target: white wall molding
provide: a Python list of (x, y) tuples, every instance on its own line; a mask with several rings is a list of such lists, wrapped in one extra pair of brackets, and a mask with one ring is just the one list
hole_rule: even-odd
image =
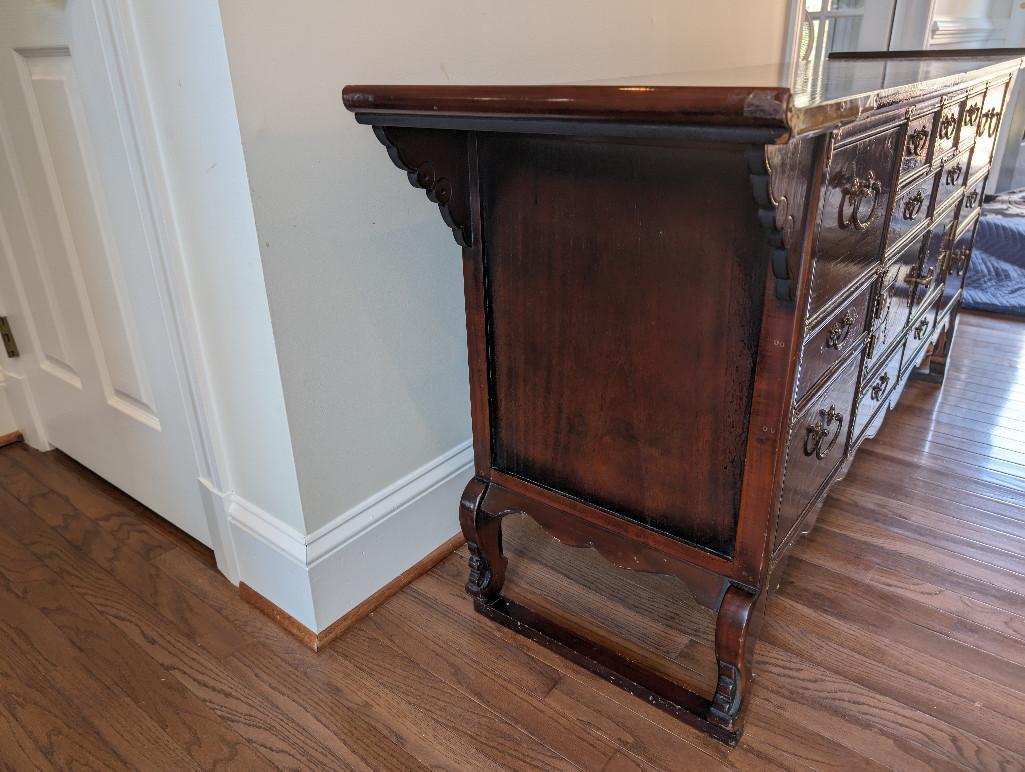
[(1005, 33), (1004, 28), (997, 20), (979, 17), (934, 17), (930, 26), (929, 48), (963, 48), (999, 46), (1004, 43)]
[(318, 530), (306, 536), (236, 494), (211, 492), (218, 498), (230, 530), (230, 543), (237, 571), (236, 580), (243, 582), (313, 631), (320, 632), (400, 574), (407, 570), (458, 532), (457, 504), (463, 488), (472, 474), (472, 446), (468, 440), (402, 478), (338, 516)]

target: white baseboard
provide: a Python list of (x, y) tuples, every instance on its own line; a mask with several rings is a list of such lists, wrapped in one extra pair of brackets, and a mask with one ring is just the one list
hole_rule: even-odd
[(25, 375), (6, 370), (0, 373), (0, 403), (0, 422), (4, 421), (2, 412), (5, 407), (13, 420), (14, 430), (20, 431), (26, 443), (39, 450), (49, 450), (51, 447), (48, 441), (32, 394)]
[(222, 521), (226, 523), (235, 570), (234, 582), (240, 580), (311, 630), (319, 633), (458, 533), (458, 500), (472, 473), (472, 448), (469, 440), (418, 469), (306, 536), (233, 493), (221, 497)]
[(7, 387), (2, 373), (0, 373), (0, 437), (10, 434), (18, 431), (17, 423), (9, 406), (7, 394)]

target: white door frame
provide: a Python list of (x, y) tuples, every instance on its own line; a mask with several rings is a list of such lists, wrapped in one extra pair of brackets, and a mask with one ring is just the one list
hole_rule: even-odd
[[(117, 112), (117, 119), (129, 160), (132, 183), (142, 217), (148, 256), (152, 263), (160, 297), (160, 309), (168, 324), (173, 368), (182, 394), (199, 477), (197, 481), (204, 504), (218, 567), (232, 582), (238, 582), (238, 569), (228, 525), (224, 491), (232, 490), (226, 475), (227, 463), (208, 370), (201, 353), (198, 318), (191, 294), (165, 164), (161, 154), (154, 109), (145, 79), (142, 52), (136, 34), (129, 0), (76, 0), (90, 5), (94, 17)], [(43, 450), (51, 447), (23, 371), (32, 355), (23, 361), (3, 359), (10, 406), (28, 443)], [(28, 313), (17, 276), (8, 296), (0, 301), (19, 305)], [(5, 238), (0, 226), (0, 239)]]

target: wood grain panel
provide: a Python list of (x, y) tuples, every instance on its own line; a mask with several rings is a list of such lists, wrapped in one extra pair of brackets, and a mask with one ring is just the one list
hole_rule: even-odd
[[(721, 555), (733, 552), (764, 281), (765, 259), (754, 246), (762, 241), (742, 150), (725, 146), (693, 149), (482, 135), (480, 143), (490, 323), (493, 331), (493, 459), (498, 468), (618, 513)], [(713, 439), (699, 447), (690, 440), (695, 435)], [(638, 214), (627, 218), (617, 216), (624, 207)]]

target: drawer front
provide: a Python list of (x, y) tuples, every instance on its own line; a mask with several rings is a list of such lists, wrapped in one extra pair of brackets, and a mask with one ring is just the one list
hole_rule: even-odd
[[(930, 312), (935, 306), (939, 296), (939, 292), (932, 292), (923, 304), (924, 312), (912, 322), (904, 352), (917, 352), (913, 355), (920, 360), (922, 348), (934, 329), (935, 315)], [(916, 365), (906, 358), (902, 365), (903, 368)]]
[(941, 281), (940, 275), (941, 267), (946, 262), (946, 253), (950, 246), (956, 208), (952, 208), (934, 223), (933, 227), (926, 238), (919, 262), (915, 270), (905, 276), (905, 281), (913, 290), (911, 305), (911, 319), (921, 313), (925, 305), (934, 294)]
[(874, 303), (872, 329), (866, 348), (866, 361), (871, 366), (877, 364), (877, 358), (885, 353), (888, 347), (903, 334), (909, 321), (913, 284), (907, 281), (907, 275), (916, 273), (926, 237), (914, 240), (905, 247), (894, 261), (890, 263), (883, 273), (879, 292)]
[(855, 354), (828, 386), (816, 397), (792, 426), (788, 445), (783, 487), (778, 514), (774, 549), (779, 546), (806, 511), (823, 485), (835, 471), (844, 457), (857, 378), (860, 367), (861, 357)]
[(823, 197), (809, 298), (809, 317), (813, 317), (840, 293), (851, 285), (877, 261), (883, 226), (890, 198), (890, 180), (897, 150), (899, 127), (893, 128), (834, 151), (829, 162), (829, 169)]
[(946, 254), (942, 273), (943, 287), (938, 305), (938, 309), (941, 315), (945, 312), (957, 293), (962, 287), (969, 264), (978, 218), (970, 226), (956, 238), (951, 248)]
[(937, 124), (934, 157), (939, 158), (955, 147), (958, 134), (958, 128), (965, 100), (963, 99), (946, 105), (940, 111)]
[(895, 199), (887, 239), (887, 246), (890, 248), (900, 243), (907, 235), (927, 221), (930, 215), (931, 207), (937, 175), (933, 175), (901, 191)]
[(984, 145), (973, 148), (970, 157), (969, 169), (967, 175), (967, 181), (975, 181), (988, 170), (989, 163), (989, 155)]
[(972, 217), (975, 212), (980, 210), (982, 201), (986, 178), (984, 176), (968, 188), (961, 204), (960, 219), (965, 220)]
[(987, 90), (978, 123), (975, 143), (977, 159), (980, 164), (986, 164), (990, 162), (1000, 125), (1004, 94), (1006, 87), (1006, 83), (996, 83), (989, 86)]
[(804, 345), (797, 383), (797, 396), (795, 402), (799, 402), (803, 397), (815, 388), (848, 351), (859, 343), (866, 328), (866, 320), (869, 299), (872, 289), (872, 284), (868, 284), (849, 302), (839, 309), (811, 335)]
[(936, 208), (940, 208), (957, 194), (965, 184), (968, 178), (969, 155), (970, 151), (966, 151), (944, 163), (939, 176), (936, 197)]
[(963, 148), (970, 146), (977, 134), (981, 113), (982, 115), (985, 92), (981, 91), (968, 96), (962, 114), (958, 132), (958, 147)]
[(939, 112), (937, 111), (911, 120), (908, 125), (907, 133), (904, 140), (900, 168), (900, 174), (903, 179), (918, 169), (925, 167), (930, 162), (932, 142)]
[(903, 349), (899, 345), (891, 354), (871, 380), (863, 383), (857, 406), (852, 435), (852, 443), (857, 443), (878, 408), (886, 401), (898, 382)]

